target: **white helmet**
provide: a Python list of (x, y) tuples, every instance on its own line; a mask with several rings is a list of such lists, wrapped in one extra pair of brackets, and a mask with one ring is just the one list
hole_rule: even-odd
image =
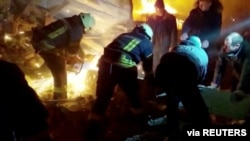
[(153, 31), (151, 27), (146, 23), (143, 23), (139, 25), (136, 27), (142, 28), (147, 35), (150, 39), (151, 41), (153, 37)]
[(92, 28), (95, 24), (95, 20), (93, 16), (89, 13), (80, 13), (79, 15), (81, 19), (83, 26), (84, 24), (85, 30), (88, 30)]

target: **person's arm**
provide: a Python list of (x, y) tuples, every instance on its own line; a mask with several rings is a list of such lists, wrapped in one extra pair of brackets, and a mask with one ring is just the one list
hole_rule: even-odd
[(218, 88), (220, 86), (222, 78), (224, 77), (226, 70), (227, 66), (227, 62), (225, 58), (225, 56), (220, 56), (216, 62), (216, 65), (214, 73), (213, 81), (211, 82), (211, 86), (215, 88)]
[(242, 70), (242, 73), (240, 77), (240, 80), (238, 85), (238, 89), (244, 92), (245, 93), (250, 93), (250, 58), (247, 58), (244, 62)]
[(148, 74), (152, 73), (153, 59), (153, 55), (151, 54), (150, 56), (146, 57), (143, 61), (142, 65), (143, 71), (146, 73), (144, 74)]
[(143, 52), (142, 53), (142, 67), (145, 74), (144, 78), (147, 82), (152, 84), (153, 86), (154, 84), (154, 80), (153, 65), (153, 59), (152, 48), (152, 44), (149, 44), (150, 42), (147, 44), (143, 44), (146, 46), (144, 46), (145, 48)]
[(238, 86), (238, 90), (244, 91), (243, 92), (248, 94), (249, 93), (250, 95), (250, 55), (249, 50), (250, 52), (250, 44), (248, 43), (245, 44), (246, 46), (245, 50), (244, 50), (246, 54), (245, 59), (243, 63), (242, 71), (240, 77), (239, 83)]
[(186, 18), (183, 24), (182, 28), (182, 32), (180, 33), (184, 34), (184, 33), (188, 34), (190, 30), (191, 26), (191, 25), (195, 24), (193, 23), (195, 19), (194, 16), (195, 18), (195, 10), (191, 10), (188, 17)]
[(189, 36), (195, 34), (192, 32), (196, 32), (194, 28), (200, 28), (198, 27), (199, 25), (200, 20), (199, 16), (199, 12), (197, 12), (197, 9), (194, 9), (190, 11), (189, 15), (184, 21), (182, 28), (180, 39), (181, 41), (186, 40)]
[(171, 51), (177, 44), (178, 40), (178, 36), (177, 31), (178, 33), (177, 28), (177, 26), (176, 17), (173, 16), (173, 21), (172, 25), (173, 23), (172, 27), (173, 27), (171, 32), (171, 36), (170, 41), (171, 39), (169, 51)]
[(145, 73), (144, 78), (145, 81), (152, 86), (155, 86), (155, 78), (154, 73), (152, 69), (153, 65), (153, 57), (152, 55), (150, 56), (146, 59), (143, 61), (142, 66), (143, 69)]
[(147, 76), (148, 73), (149, 74), (150, 74), (154, 71), (152, 70), (153, 66), (153, 57), (152, 50), (153, 46), (151, 42), (149, 40), (145, 40), (143, 41), (142, 41), (140, 45), (142, 46), (141, 57), (140, 55), (142, 62), (142, 66), (143, 70)]

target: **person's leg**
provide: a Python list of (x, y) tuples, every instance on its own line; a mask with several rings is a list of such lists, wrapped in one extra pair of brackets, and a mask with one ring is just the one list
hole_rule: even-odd
[(41, 56), (44, 60), (47, 66), (51, 72), (54, 80), (54, 93), (53, 98), (56, 99), (66, 99), (67, 97), (67, 78), (66, 63), (64, 58), (60, 56), (53, 53), (47, 52), (41, 52), (40, 54)]
[(178, 85), (177, 86), (177, 82), (181, 80), (182, 75), (185, 71), (185, 70), (182, 65), (183, 61), (182, 56), (179, 55), (174, 53), (170, 53), (168, 54), (163, 56), (161, 60), (161, 62), (157, 67), (155, 74), (156, 85), (162, 88), (163, 88), (167, 95), (167, 99), (166, 103), (167, 107), (166, 110), (167, 117), (166, 132), (166, 136), (171, 136), (172, 140), (175, 140), (178, 135), (179, 131), (179, 111), (178, 107), (179, 103), (179, 99), (177, 97), (177, 89), (180, 89)]
[(211, 123), (210, 115), (209, 114), (208, 109), (201, 95), (200, 90), (196, 87), (198, 86), (193, 86), (192, 88), (191, 86), (189, 87), (184, 89), (179, 92), (178, 91), (178, 96), (182, 102), (185, 108), (189, 114), (191, 119), (191, 122), (196, 126), (205, 126), (205, 127), (210, 125)]
[(91, 112), (97, 115), (101, 116), (105, 116), (111, 97), (112, 98), (114, 91), (114, 90), (116, 83), (116, 78), (115, 78), (112, 66), (112, 64), (106, 63), (100, 63), (99, 68), (97, 83), (96, 90), (96, 99), (93, 105), (92, 110)]
[(185, 61), (184, 59), (182, 65), (185, 69), (185, 73), (184, 71), (180, 76), (180, 78), (177, 84), (177, 93), (176, 93), (179, 99), (180, 99), (186, 110), (189, 114), (191, 118), (192, 123), (196, 126), (207, 126), (211, 124), (211, 121), (208, 109), (205, 103), (198, 87), (199, 81), (201, 80), (199, 74), (201, 70), (198, 69), (200, 68), (196, 66), (196, 60), (192, 60), (191, 58), (187, 58)]
[(86, 136), (84, 137), (86, 141), (98, 141), (100, 137), (105, 130), (105, 117), (106, 111), (108, 107), (110, 100), (113, 95), (114, 88), (115, 86), (115, 82), (112, 73), (112, 65), (107, 63), (100, 63), (99, 65), (99, 69), (97, 82), (96, 93), (96, 99), (91, 110), (87, 120), (86, 130), (84, 135)]
[(162, 87), (166, 90), (168, 100), (166, 104), (167, 104), (167, 128), (176, 130), (171, 130), (168, 134), (172, 141), (178, 139), (179, 129), (179, 123), (178, 102), (180, 99), (185, 108), (190, 115), (192, 120), (195, 125), (206, 125), (210, 124), (210, 120), (208, 110), (200, 94), (199, 90), (197, 86), (198, 82), (198, 71), (195, 65), (188, 57), (177, 54), (172, 53), (164, 56), (163, 57), (160, 64), (157, 68), (156, 73), (156, 82)]
[(166, 111), (167, 117), (167, 134), (172, 135), (170, 134), (174, 134), (178, 132), (179, 124), (179, 112), (178, 107), (179, 101), (176, 96), (175, 92), (168, 91), (167, 94), (168, 94), (167, 97), (167, 107)]
[[(126, 95), (129, 102), (132, 108), (132, 112), (134, 110), (135, 113), (141, 111), (142, 109), (142, 105), (141, 100), (139, 94), (139, 90), (138, 92), (139, 86), (137, 76), (137, 69), (136, 67), (132, 67), (134, 68), (124, 69), (121, 68), (119, 72), (121, 74), (117, 74), (119, 75), (119, 81), (118, 79), (119, 85)], [(124, 75), (125, 74), (127, 75)]]

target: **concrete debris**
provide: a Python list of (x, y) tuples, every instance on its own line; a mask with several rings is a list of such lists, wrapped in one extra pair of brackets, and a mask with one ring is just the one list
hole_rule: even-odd
[[(119, 34), (128, 31), (132, 27), (128, 27), (128, 21), (130, 21), (130, 4), (122, 0), (122, 5), (119, 1), (113, 0), (86, 0), (82, 1), (78, 0), (18, 0), (4, 1), (6, 0), (0, 2), (0, 7), (2, 7), (0, 17), (0, 58), (17, 64), (25, 73), (30, 85), (34, 88), (43, 99), (49, 100), (51, 96), (53, 81), (52, 80), (51, 75), (39, 54), (36, 54), (30, 42), (32, 28), (46, 25), (58, 19), (78, 14), (81, 12), (87, 12), (93, 14), (96, 19), (97, 26), (89, 33), (85, 35), (81, 43), (81, 56), (85, 55), (85, 63), (83, 67), (82, 73), (77, 76), (69, 71), (70, 88), (71, 98), (82, 96), (85, 94), (92, 95), (95, 93), (95, 87), (97, 71), (98, 68), (96, 66), (98, 59), (101, 55), (105, 46), (110, 42)], [(85, 90), (80, 92), (75, 90), (75, 84), (71, 83), (77, 78), (83, 77), (81, 82)], [(117, 14), (110, 14), (115, 13)]]

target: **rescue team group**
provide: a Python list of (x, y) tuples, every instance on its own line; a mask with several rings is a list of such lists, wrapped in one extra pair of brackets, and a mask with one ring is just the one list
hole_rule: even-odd
[[(183, 25), (182, 32), (179, 41), (177, 33), (176, 17), (165, 10), (165, 6), (163, 0), (156, 0), (155, 5), (156, 11), (153, 15), (149, 16), (147, 21), (136, 25), (133, 30), (119, 35), (104, 48), (104, 53), (99, 60), (98, 67), (99, 67), (96, 91), (96, 98), (88, 118), (87, 126), (85, 137), (85, 141), (97, 141), (102, 131), (102, 123), (105, 119), (107, 108), (112, 97), (116, 85), (119, 85), (126, 95), (131, 107), (131, 113), (136, 116), (143, 115), (144, 110), (138, 94), (137, 65), (141, 62), (145, 76), (145, 81), (152, 81), (155, 88), (167, 93), (166, 109), (167, 123), (164, 129), (169, 140), (175, 141), (179, 140), (179, 121), (180, 117), (178, 107), (180, 100), (190, 116), (191, 122), (195, 127), (207, 127), (212, 124), (209, 112), (198, 87), (199, 83), (206, 85), (210, 88), (220, 88), (221, 82), (225, 75), (227, 65), (232, 65), (232, 84), (231, 89), (233, 94), (248, 95), (250, 90), (249, 84), (250, 70), (249, 46), (250, 34), (247, 30), (243, 33), (233, 32), (228, 34), (224, 39), (222, 46), (217, 50), (218, 37), (220, 36), (222, 12), (223, 8), (219, 0), (197, 0), (195, 8), (191, 10)], [(49, 133), (47, 120), (49, 116), (48, 112), (42, 103), (34, 90), (30, 87), (25, 79), (24, 74), (16, 65), (2, 60), (1, 63), (2, 67), (1, 72), (2, 77), (1, 85), (4, 92), (9, 93), (6, 95), (2, 95), (0, 107), (7, 107), (1, 109), (5, 112), (0, 117), (1, 139), (8, 141), (46, 141), (53, 140)], [(80, 13), (80, 14), (58, 20), (46, 26), (32, 29), (33, 35), (31, 41), (35, 51), (41, 55), (51, 72), (54, 79), (54, 99), (67, 99), (67, 80), (66, 65), (81, 60), (77, 55), (80, 47), (80, 42), (84, 34), (88, 32), (95, 24), (95, 18), (89, 13)], [(213, 55), (215, 50), (220, 53), (216, 57)]]

